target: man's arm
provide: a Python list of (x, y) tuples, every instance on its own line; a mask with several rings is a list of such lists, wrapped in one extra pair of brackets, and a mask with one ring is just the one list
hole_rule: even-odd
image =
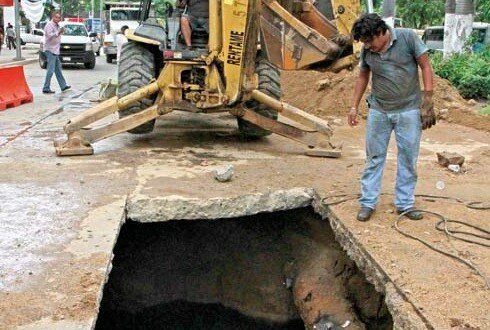
[(427, 51), (416, 59), (418, 64), (421, 69), (422, 73), (422, 78), (424, 86), (424, 91), (431, 92), (433, 91), (433, 73), (429, 58)]
[(420, 113), (421, 117), (422, 129), (426, 129), (436, 124), (436, 116), (434, 111), (433, 92), (433, 74), (432, 69), (427, 52), (417, 58), (417, 62), (422, 72), (422, 76), (424, 87), (423, 98), (422, 103), (420, 107)]
[(358, 123), (357, 118), (358, 112), (358, 108), (359, 104), (369, 82), (370, 74), (370, 70), (367, 66), (367, 68), (361, 68), (355, 85), (353, 98), (352, 100), (351, 107), (348, 114), (348, 124), (351, 126), (356, 126)]

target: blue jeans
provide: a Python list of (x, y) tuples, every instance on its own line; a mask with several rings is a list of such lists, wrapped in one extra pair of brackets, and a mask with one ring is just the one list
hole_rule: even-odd
[(398, 153), (397, 154), (397, 170), (395, 190), (395, 205), (398, 210), (404, 210), (414, 206), (414, 192), (417, 179), (416, 165), (419, 152), (421, 133), (421, 126), (420, 113), (419, 109), (404, 111), (394, 111), (386, 113), (372, 109), (370, 109), (368, 115), (366, 133), (366, 153), (367, 157), (364, 171), (361, 180), (361, 197), (359, 200), (361, 206), (375, 209), (381, 190), (381, 183), (391, 132), (395, 132)]
[(53, 73), (55, 74), (59, 85), (62, 90), (66, 88), (67, 84), (62, 74), (61, 67), (61, 62), (58, 55), (53, 54), (49, 51), (45, 51), (44, 53), (46, 57), (47, 61), (47, 71), (43, 88), (43, 91), (50, 91), (50, 86), (51, 80)]

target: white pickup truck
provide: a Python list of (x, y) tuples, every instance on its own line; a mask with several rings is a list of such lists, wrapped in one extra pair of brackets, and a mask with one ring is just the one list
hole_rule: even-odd
[[(89, 34), (84, 24), (75, 22), (66, 22), (66, 21), (59, 24), (64, 30), (61, 36), (60, 52), (59, 57), (62, 64), (69, 63), (74, 64), (83, 63), (86, 69), (93, 69), (95, 66), (96, 60), (95, 56), (101, 47), (96, 37), (96, 33)], [(40, 44), (39, 61), (41, 68), (45, 69), (47, 66), (47, 60), (44, 51), (44, 42)]]
[(103, 48), (107, 63), (112, 63), (112, 61), (116, 59), (117, 55), (116, 38), (116, 34), (120, 32), (121, 27), (126, 25), (131, 31), (139, 26), (138, 15), (139, 17), (139, 4), (130, 4), (125, 6), (121, 3), (115, 2), (107, 2), (106, 4), (108, 17), (106, 19), (108, 30), (104, 38)]
[(41, 44), (44, 34), (43, 30), (39, 29), (33, 28), (30, 33), (21, 32), (20, 35), (20, 39), (21, 45), (25, 45), (27, 43)]

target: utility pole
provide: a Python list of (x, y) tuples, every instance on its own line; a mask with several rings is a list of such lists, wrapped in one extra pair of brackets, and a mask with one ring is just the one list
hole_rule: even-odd
[(373, 13), (374, 11), (373, 0), (368, 0), (366, 1), (367, 7), (367, 12), (369, 13)]
[(473, 0), (446, 0), (446, 8), (444, 42), (444, 58), (448, 58), (455, 53), (462, 53), (464, 50), (465, 43), (472, 33), (473, 19), (475, 7)]
[(383, 15), (383, 19), (390, 27), (395, 27), (395, 15), (396, 1), (394, 0), (384, 0), (382, 6), (383, 12), (382, 17)]
[(15, 0), (14, 7), (15, 23), (15, 27), (16, 41), (15, 39), (16, 47), (16, 57), (12, 60), (19, 61), (25, 59), (21, 57), (21, 53), (20, 32), (20, 5), (19, 0)]

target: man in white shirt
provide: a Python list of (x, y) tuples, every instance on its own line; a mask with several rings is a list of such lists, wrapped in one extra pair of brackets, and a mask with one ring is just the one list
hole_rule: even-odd
[(121, 27), (121, 31), (116, 36), (117, 57), (117, 62), (119, 63), (121, 52), (123, 44), (127, 43), (128, 41), (125, 35), (125, 33), (129, 26), (125, 25)]

